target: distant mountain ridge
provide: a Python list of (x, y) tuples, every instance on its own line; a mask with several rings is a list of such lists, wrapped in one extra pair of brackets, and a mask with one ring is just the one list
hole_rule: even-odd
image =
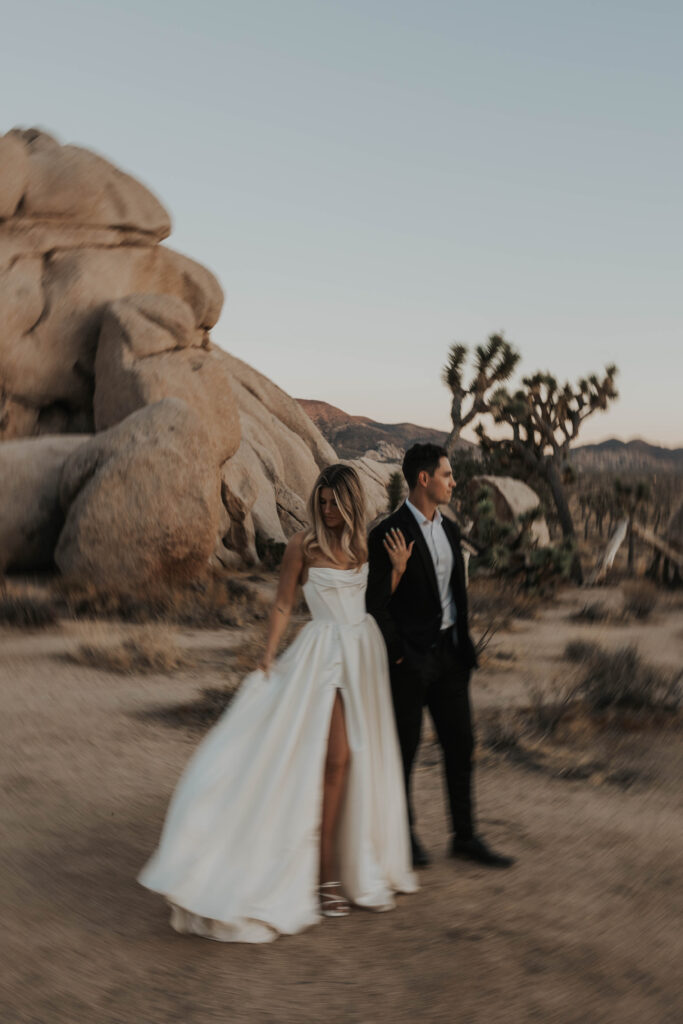
[(578, 468), (591, 471), (608, 470), (614, 472), (622, 471), (629, 472), (647, 472), (662, 471), (683, 473), (683, 448), (671, 449), (651, 444), (641, 439), (636, 439), (626, 442), (613, 438), (598, 443), (583, 445), (572, 450), (572, 457)]
[[(299, 399), (299, 403), (342, 458), (356, 458), (373, 449), (382, 441), (404, 449), (417, 441), (444, 444), (448, 436), (447, 432), (410, 423), (383, 424), (364, 416), (353, 416), (324, 401)], [(641, 471), (650, 473), (658, 471), (683, 473), (683, 448), (671, 449), (651, 444), (638, 438), (627, 442), (613, 438), (598, 443), (582, 445), (572, 449), (572, 459), (583, 471), (637, 472)], [(475, 444), (462, 439), (458, 446), (465, 450), (477, 449)]]
[[(381, 441), (405, 449), (417, 441), (427, 441), (442, 445), (448, 436), (446, 432), (409, 423), (384, 424), (363, 416), (353, 416), (323, 401), (299, 399), (299, 403), (341, 457), (350, 459), (362, 456), (365, 452), (376, 448)], [(469, 446), (469, 442), (462, 443)]]

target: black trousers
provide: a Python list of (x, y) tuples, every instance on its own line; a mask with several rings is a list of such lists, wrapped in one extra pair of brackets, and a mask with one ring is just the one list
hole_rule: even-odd
[(411, 795), (411, 773), (420, 739), (424, 706), (429, 709), (443, 754), (444, 776), (454, 835), (467, 840), (473, 835), (472, 776), (472, 757), (474, 744), (469, 695), (469, 670), (464, 665), (452, 640), (452, 630), (440, 633), (438, 642), (426, 653), (417, 652), (404, 642), (406, 653), (403, 662), (390, 666), (392, 694), (397, 728), (402, 757), (411, 831), (415, 821)]

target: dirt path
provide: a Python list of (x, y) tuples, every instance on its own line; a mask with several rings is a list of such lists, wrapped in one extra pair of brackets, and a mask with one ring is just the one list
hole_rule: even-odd
[[(265, 947), (226, 945), (173, 934), (162, 902), (135, 884), (135, 875), (154, 846), (171, 790), (198, 737), (139, 715), (152, 708), (191, 698), (203, 687), (222, 684), (220, 667), (184, 670), (171, 676), (124, 676), (69, 664), (62, 655), (78, 642), (78, 627), (66, 623), (43, 634), (4, 630), (0, 635), (2, 842), (0, 892), (3, 914), (2, 1022), (85, 1024), (205, 1024), (219, 1022), (371, 1024), (378, 1021), (498, 1022), (675, 1024), (683, 1018), (677, 926), (681, 918), (683, 813), (679, 787), (638, 784), (627, 790), (559, 780), (502, 762), (481, 765), (477, 786), (482, 829), (495, 844), (520, 858), (512, 871), (496, 873), (447, 860), (441, 777), (435, 748), (425, 742), (417, 775), (420, 834), (435, 856), (417, 895), (402, 898), (394, 914), (357, 913)], [(537, 666), (557, 665), (566, 639), (559, 626), (567, 614), (560, 608), (495, 639), (516, 654), (513, 670), (484, 670), (474, 690), (482, 708), (521, 693), (532, 644)], [(185, 645), (221, 652), (234, 642), (234, 632), (183, 633)]]

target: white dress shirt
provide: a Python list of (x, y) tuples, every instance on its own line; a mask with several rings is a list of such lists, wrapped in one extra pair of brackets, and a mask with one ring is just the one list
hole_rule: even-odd
[(441, 630), (454, 626), (456, 615), (456, 610), (450, 583), (453, 569), (453, 552), (447, 536), (443, 526), (443, 516), (437, 508), (432, 522), (408, 500), (404, 502), (415, 518), (421, 529), (434, 565), (441, 603), (442, 611), (442, 617)]

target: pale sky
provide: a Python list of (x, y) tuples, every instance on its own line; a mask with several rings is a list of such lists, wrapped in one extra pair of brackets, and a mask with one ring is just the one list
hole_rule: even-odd
[(683, 446), (682, 136), (681, 126), (683, 7), (679, 0), (477, 0), (251, 0), (222, 2), (167, 0), (0, 0), (0, 131), (32, 124), (101, 153), (151, 187), (172, 213), (174, 228), (169, 244), (210, 267), (226, 290), (226, 304), (213, 339), (266, 374), (295, 397), (316, 398), (384, 422), (408, 421), (444, 429), (449, 427), (449, 395), (438, 378), (451, 341), (475, 344), (501, 328), (522, 352), (522, 372), (546, 369), (572, 380), (616, 361), (621, 397), (611, 411), (587, 421), (582, 440), (638, 437), (672, 446)]

